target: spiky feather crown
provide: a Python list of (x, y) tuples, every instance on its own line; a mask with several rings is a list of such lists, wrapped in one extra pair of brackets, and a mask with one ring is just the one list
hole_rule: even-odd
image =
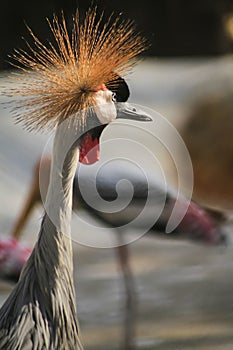
[[(13, 57), (15, 61), (14, 67), (20, 68), (21, 72), (17, 73), (17, 87), (13, 87), (10, 92), (11, 96), (18, 96), (14, 111), (18, 122), (22, 122), (27, 129), (39, 129), (52, 128), (66, 119), (80, 111), (94, 105), (93, 92), (99, 85), (104, 83), (113, 86), (118, 77), (117, 73), (121, 75), (126, 73), (135, 62), (131, 60), (145, 48), (145, 39), (135, 32), (134, 22), (122, 20), (118, 17), (110, 25), (111, 19), (103, 24), (103, 13), (97, 21), (96, 8), (88, 11), (82, 23), (80, 22), (78, 10), (73, 18), (71, 35), (68, 33), (67, 24), (62, 12), (61, 22), (55, 14), (52, 22), (48, 20), (49, 26), (55, 40), (56, 46), (49, 42), (47, 46), (39, 40), (28, 26), (29, 32), (34, 42), (34, 47), (27, 42), (28, 52), (24, 50), (15, 50)], [(85, 112), (81, 118), (83, 123), (85, 120)]]

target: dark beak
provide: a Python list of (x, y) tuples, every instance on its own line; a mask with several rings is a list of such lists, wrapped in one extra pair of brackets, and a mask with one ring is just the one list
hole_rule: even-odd
[(147, 113), (140, 109), (128, 103), (117, 103), (116, 105), (117, 113), (117, 117), (115, 118), (128, 119), (138, 121), (143, 121), (145, 122), (152, 121), (152, 119)]

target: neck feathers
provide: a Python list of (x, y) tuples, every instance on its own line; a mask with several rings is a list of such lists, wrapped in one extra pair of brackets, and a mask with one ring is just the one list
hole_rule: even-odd
[(72, 209), (72, 188), (79, 152), (75, 147), (68, 148), (65, 140), (68, 135), (63, 134), (59, 129), (55, 136), (50, 182), (46, 202), (46, 213), (42, 222), (39, 238), (31, 255), (23, 270), (19, 281), (0, 311), (0, 349), (19, 349), (23, 343), (23, 348), (31, 348), (31, 344), (38, 344), (38, 348), (54, 350), (61, 349), (82, 349), (79, 332), (78, 322), (76, 316), (76, 304), (73, 277), (73, 264), (72, 247), (70, 233), (70, 224)]
[(72, 211), (72, 195), (73, 181), (79, 158), (79, 150), (74, 145), (77, 139), (77, 133), (73, 130), (62, 123), (56, 131), (54, 142), (52, 162), (50, 176), (50, 180), (45, 205), (45, 211), (56, 229), (66, 235), (70, 236), (70, 226)]

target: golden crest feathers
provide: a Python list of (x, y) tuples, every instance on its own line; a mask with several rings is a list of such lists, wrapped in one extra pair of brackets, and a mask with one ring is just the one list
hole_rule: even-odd
[[(39, 129), (52, 128), (67, 118), (93, 105), (93, 91), (103, 83), (110, 85), (118, 78), (117, 73), (123, 75), (131, 68), (134, 63), (132, 59), (145, 49), (145, 39), (135, 32), (134, 23), (117, 18), (112, 22), (112, 18), (103, 24), (103, 15), (97, 20), (96, 9), (89, 9), (82, 23), (80, 22), (78, 10), (73, 18), (71, 34), (68, 30), (68, 26), (62, 13), (60, 21), (55, 14), (52, 22), (48, 20), (48, 24), (55, 40), (55, 45), (50, 42), (46, 45), (39, 40), (29, 27), (28, 29), (34, 43), (33, 47), (27, 42), (27, 50), (15, 50), (13, 58), (16, 63), (15, 67), (20, 68), (21, 72), (14, 74), (14, 85), (8, 93), (12, 96), (17, 97), (14, 111), (17, 121), (22, 122), (27, 129)], [(86, 115), (82, 114), (83, 123)]]

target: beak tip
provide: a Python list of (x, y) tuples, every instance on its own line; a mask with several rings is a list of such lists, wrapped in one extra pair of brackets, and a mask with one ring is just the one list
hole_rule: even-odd
[(123, 103), (125, 104), (120, 104), (117, 113), (117, 119), (130, 119), (135, 121), (148, 122), (152, 122), (153, 120), (150, 115), (149, 115), (142, 110), (139, 110), (133, 106), (127, 103)]
[(145, 116), (145, 121), (146, 121), (150, 122), (154, 120), (150, 117), (148, 115), (146, 118)]

